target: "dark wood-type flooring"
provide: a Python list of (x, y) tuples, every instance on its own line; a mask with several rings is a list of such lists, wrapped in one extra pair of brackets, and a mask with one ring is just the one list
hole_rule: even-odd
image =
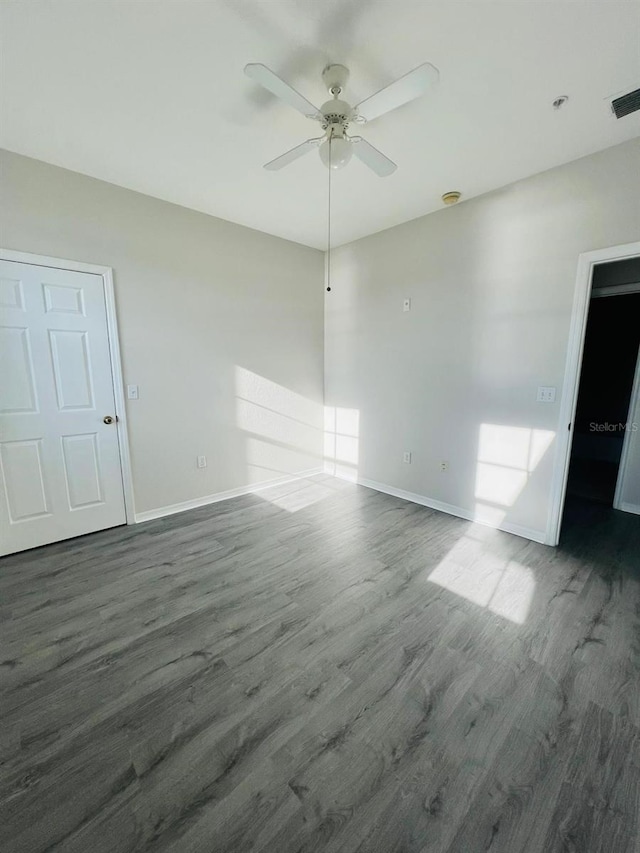
[(562, 547), (555, 550), (368, 490), (320, 477), (137, 526), (114, 529), (0, 561), (2, 609), (1, 846), (4, 853), (232, 852), (419, 853), (634, 853), (640, 849), (640, 518), (586, 505), (569, 511)]

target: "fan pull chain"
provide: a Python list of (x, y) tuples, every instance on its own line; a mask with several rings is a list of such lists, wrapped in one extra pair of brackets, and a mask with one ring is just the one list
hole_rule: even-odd
[(329, 142), (328, 195), (328, 212), (327, 253), (327, 284), (326, 291), (331, 293), (331, 196), (332, 166), (332, 151), (331, 147), (333, 134), (330, 131), (328, 142)]

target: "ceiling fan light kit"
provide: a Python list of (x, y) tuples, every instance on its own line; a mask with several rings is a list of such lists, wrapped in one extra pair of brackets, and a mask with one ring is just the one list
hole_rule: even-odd
[(325, 166), (332, 169), (338, 169), (344, 167), (351, 159), (353, 152), (352, 143), (343, 136), (333, 136), (322, 142), (319, 148), (319, 152), (320, 158)]
[(314, 148), (318, 148), (321, 161), (331, 170), (345, 167), (350, 161), (353, 154), (381, 178), (391, 175), (397, 168), (395, 163), (360, 136), (349, 136), (347, 132), (351, 123), (365, 124), (421, 96), (439, 77), (439, 71), (429, 63), (424, 63), (389, 85), (353, 107), (341, 96), (349, 80), (350, 72), (343, 64), (330, 64), (322, 71), (322, 79), (331, 97), (319, 109), (262, 63), (249, 63), (244, 70), (246, 75), (308, 118), (320, 123), (324, 134), (320, 137), (311, 138), (264, 165), (267, 170), (278, 170), (290, 164)]

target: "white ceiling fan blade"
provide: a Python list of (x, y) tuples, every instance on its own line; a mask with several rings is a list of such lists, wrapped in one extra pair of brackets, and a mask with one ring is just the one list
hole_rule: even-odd
[(245, 66), (244, 71), (246, 75), (304, 115), (315, 119), (320, 113), (315, 106), (263, 64), (257, 63), (250, 63)]
[(430, 63), (424, 63), (363, 101), (355, 107), (355, 112), (368, 121), (372, 120), (423, 95), (429, 87), (439, 80), (439, 70)]
[(381, 177), (389, 176), (397, 169), (397, 165), (383, 154), (377, 149), (361, 137), (351, 137), (351, 141), (353, 145), (353, 153), (366, 165)]
[(274, 171), (283, 168), (301, 157), (313, 148), (318, 147), (325, 137), (309, 139), (264, 165), (265, 169)]

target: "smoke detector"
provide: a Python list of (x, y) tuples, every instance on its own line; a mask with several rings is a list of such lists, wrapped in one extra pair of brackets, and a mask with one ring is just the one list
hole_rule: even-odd
[(445, 205), (452, 205), (459, 201), (461, 197), (461, 192), (457, 191), (448, 191), (441, 196), (442, 200)]

